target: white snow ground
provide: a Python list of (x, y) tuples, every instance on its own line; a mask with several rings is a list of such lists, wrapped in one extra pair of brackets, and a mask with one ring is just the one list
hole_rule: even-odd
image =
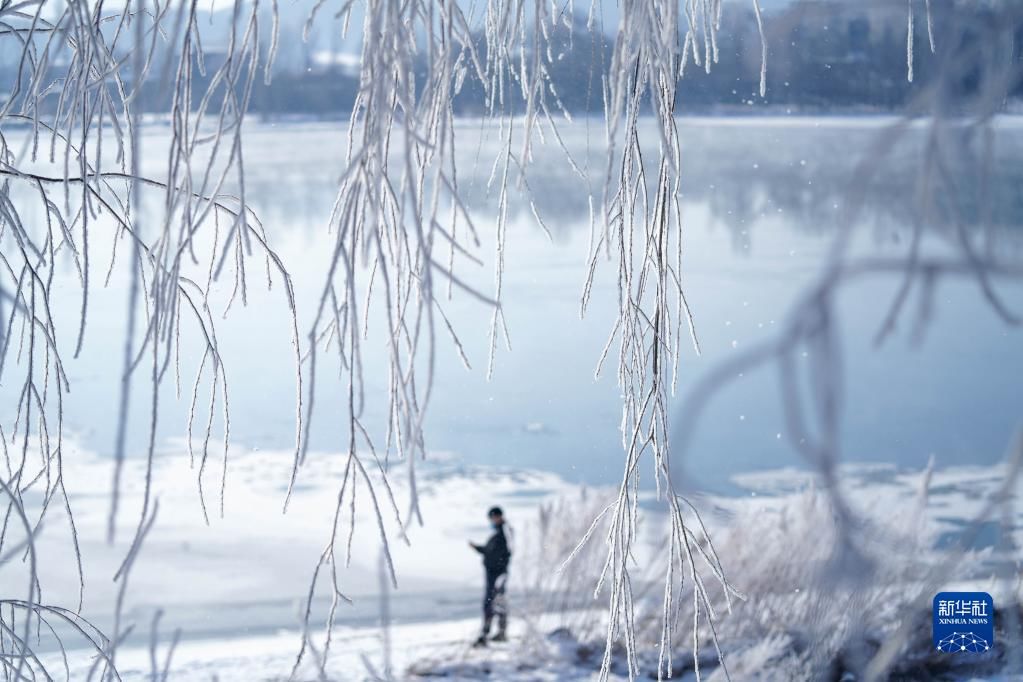
[[(502, 645), (494, 644), (484, 649), (474, 649), (469, 644), (478, 627), (478, 619), (473, 618), (392, 626), (390, 633), (393, 643), (390, 660), (392, 676), (399, 679), (441, 676), (447, 679), (475, 680), (484, 677), (503, 680), (581, 680), (594, 678), (593, 668), (575, 665), (572, 658), (557, 656), (557, 642), (551, 642), (547, 656), (536, 655), (529, 659), (520, 658), (524, 625), (520, 622), (511, 625), (512, 641)], [(250, 682), (287, 679), (295, 659), (297, 638), (293, 631), (236, 639), (205, 639), (180, 643), (174, 654), (171, 680), (218, 680), (222, 682)], [(350, 628), (342, 626), (336, 630), (336, 646), (327, 669), (330, 680), (358, 680), (387, 679), (382, 654), (383, 638), (378, 628)], [(118, 655), (118, 670), (126, 682), (151, 680), (150, 650), (144, 647), (123, 649)], [(296, 680), (315, 680), (319, 677), (313, 666), (305, 665)], [(75, 680), (84, 675), (86, 669), (84, 665), (72, 673)], [(161, 665), (167, 649), (165, 645), (158, 650), (158, 660)]]
[[(185, 454), (167, 452), (155, 460), (159, 517), (133, 570), (126, 601), (126, 619), (136, 629), (117, 655), (123, 679), (151, 679), (150, 622), (157, 607), (164, 610), (156, 659), (163, 662), (172, 630), (182, 628), (182, 640), (173, 654), (172, 680), (277, 680), (288, 676), (300, 643), (297, 618), (312, 570), (325, 542), (343, 457), (315, 452), (301, 471), (289, 513), (282, 516), (281, 505), (290, 467), (290, 452), (257, 452), (231, 456), (224, 517), (217, 514), (220, 464), (211, 462), (205, 483), (212, 518), (206, 527), (197, 501), (196, 474)], [(469, 467), (439, 455), (418, 470), (425, 526), (413, 528), (411, 546), (392, 544), (400, 589), (391, 595), (390, 661), (392, 674), (401, 680), (414, 672), (444, 675), (448, 679), (591, 679), (601, 655), (579, 662), (572, 637), (548, 637), (565, 619), (564, 613), (513, 621), (513, 642), (476, 652), (467, 646), (476, 633), (480, 575), (477, 557), (465, 546), (468, 538), (482, 539), (487, 531), (482, 514), (491, 503), (500, 503), (525, 540), (541, 502), (579, 496), (579, 489), (550, 473)], [(698, 495), (693, 499), (709, 526), (731, 580), (749, 595), (755, 612), (764, 585), (750, 584), (766, 574), (777, 588), (762, 608), (778, 608), (778, 598), (796, 603), (821, 539), (807, 519), (814, 477), (797, 469), (744, 474), (733, 479), (749, 494), (733, 497)], [(923, 473), (900, 471), (885, 465), (859, 465), (845, 468), (842, 483), (852, 506), (881, 535), (910, 532), (920, 537), (920, 546), (895, 551), (892, 564), (906, 564), (953, 544), (1004, 479), (1004, 467), (965, 467), (933, 472), (924, 507), (919, 504)], [(113, 549), (104, 543), (109, 463), (69, 449), (67, 479), (82, 487), (71, 490), (86, 573), (85, 614), (107, 628), (117, 585), (101, 578), (113, 574), (131, 536), (130, 514), (140, 509), (142, 462), (128, 462), (124, 521)], [(362, 680), (384, 675), (383, 635), (378, 623), (378, 538), (375, 519), (366, 514), (356, 527), (352, 563), (342, 576), (342, 588), (356, 603), (340, 608), (328, 671), (334, 680)], [(968, 560), (952, 564), (935, 590), (966, 587), (991, 591), (998, 605), (1004, 597), (1002, 538), (982, 524)], [(68, 532), (53, 517), (38, 543), (45, 603), (74, 606), (78, 595)], [(747, 627), (726, 652), (731, 669), (755, 677), (775, 652)], [(85, 649), (71, 652), (71, 679), (83, 679), (92, 660)], [(647, 541), (657, 536), (658, 514), (650, 511), (640, 560), (654, 556)], [(773, 547), (764, 537), (777, 530), (780, 538), (804, 537), (806, 547)], [(1018, 509), (1012, 537), (1017, 548), (1023, 540)], [(393, 513), (384, 515), (391, 541), (398, 535)], [(299, 679), (318, 679), (308, 657)], [(402, 506), (407, 497), (401, 475), (394, 495)], [(777, 573), (804, 555), (807, 565)], [(322, 627), (322, 608), (314, 609), (313, 627)], [(513, 562), (513, 581), (528, 571)], [(610, 491), (594, 490), (589, 494), (599, 499)], [(60, 657), (52, 652), (46, 658), (55, 665)], [(0, 580), (13, 576), (8, 564)]]

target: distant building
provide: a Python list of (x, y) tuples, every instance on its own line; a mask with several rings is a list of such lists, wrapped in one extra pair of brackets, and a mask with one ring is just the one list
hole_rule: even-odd
[(313, 72), (321, 73), (325, 72), (338, 73), (354, 78), (358, 78), (361, 70), (361, 56), (345, 52), (336, 52), (328, 50), (320, 50), (312, 53), (309, 58), (308, 69)]

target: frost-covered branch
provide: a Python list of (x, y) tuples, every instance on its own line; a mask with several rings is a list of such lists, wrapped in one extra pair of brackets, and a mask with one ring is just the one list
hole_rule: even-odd
[[(612, 361), (623, 395), (622, 431), (624, 466), (617, 499), (606, 511), (608, 548), (598, 586), (607, 586), (610, 612), (604, 674), (615, 642), (621, 639), (636, 672), (635, 603), (630, 563), (636, 538), (640, 474), (648, 461), (672, 522), (664, 564), (662, 653), (677, 633), (674, 614), (687, 587), (694, 602), (694, 638), (702, 621), (713, 629), (715, 608), (708, 584), (734, 595), (716, 555), (701, 543), (697, 510), (681, 498), (668, 437), (675, 438), (669, 401), (679, 381), (684, 343), (698, 347), (695, 322), (686, 301), (683, 218), (679, 201), (683, 164), (675, 108), (688, 63), (709, 70), (719, 59), (718, 29), (725, 6), (721, 0), (648, 0), (618, 4), (616, 26), (604, 37), (599, 1), (579, 8), (533, 0), (492, 0), (476, 5), (447, 0), (345, 0), (330, 8), (346, 32), (362, 31), (358, 85), (338, 187), (327, 228), (334, 237), (327, 273), (302, 330), (289, 271), (250, 206), (245, 174), (245, 121), (258, 80), (271, 80), (281, 39), (278, 5), (236, 0), (217, 59), (207, 53), (206, 10), (196, 2), (133, 1), (115, 6), (76, 0), (33, 0), (0, 6), (1, 40), (17, 49), (15, 74), (0, 117), (0, 196), (0, 380), (19, 387), (11, 425), (0, 424), (9, 518), (23, 519), (27, 538), (0, 535), (0, 558), (31, 545), (54, 499), (68, 514), (81, 591), (86, 588), (63, 471), (64, 396), (71, 388), (64, 361), (78, 356), (90, 339), (90, 308), (95, 287), (111, 285), (118, 262), (127, 268), (125, 334), (118, 345), (122, 364), (108, 537), (115, 542), (128, 431), (137, 420), (145, 423), (147, 462), (142, 506), (118, 578), (121, 590), (156, 513), (152, 467), (165, 384), (181, 399), (183, 373), (196, 372), (190, 388), (186, 384), (188, 451), (196, 469), (197, 501), (208, 520), (206, 479), (212, 459), (219, 459), (219, 508), (223, 515), (230, 437), (229, 358), (222, 355), (215, 323), (237, 304), (246, 305), (252, 277), (283, 288), (294, 353), (295, 441), (285, 509), (309, 452), (312, 419), (338, 417), (345, 425), (345, 475), (339, 482), (331, 532), (310, 580), (300, 660), (311, 649), (322, 672), (330, 653), (332, 624), (345, 597), (339, 570), (350, 558), (356, 518), (366, 513), (379, 529), (388, 578), (396, 584), (384, 518), (394, 516), (403, 542), (421, 518), (416, 490), (416, 464), (427, 452), (425, 420), (433, 391), (437, 352), (450, 343), (468, 366), (460, 334), (445, 312), (456, 296), (471, 298), (490, 319), (488, 375), (494, 372), (499, 343), (511, 347), (502, 290), (509, 207), (516, 194), (524, 195), (541, 229), (548, 229), (529, 192), (534, 145), (549, 143), (564, 150), (582, 185), (591, 178), (569, 155), (560, 130), (572, 120), (551, 73), (578, 26), (612, 43), (608, 67), (599, 64), (608, 151), (596, 197), (582, 312), (590, 305), (597, 268), (612, 267), (618, 282), (617, 314), (600, 367)], [(940, 141), (945, 120), (938, 117), (920, 181), (921, 217), (908, 258), (889, 264), (850, 261), (846, 246), (852, 219), (844, 222), (829, 269), (796, 308), (782, 338), (745, 357), (747, 362), (776, 362), (786, 380), (790, 436), (828, 478), (835, 469), (841, 384), (832, 292), (856, 273), (891, 268), (905, 277), (880, 338), (886, 336), (915, 286), (929, 296), (938, 277), (972, 276), (993, 307), (1010, 323), (1017, 317), (999, 295), (993, 279), (1016, 271), (977, 245), (954, 210), (934, 224), (956, 257), (940, 263), (917, 249), (934, 217), (926, 206), (954, 184)], [(493, 285), (482, 289), (465, 271), (481, 264), (483, 238), (469, 211), (459, 175), (454, 100), (470, 84), (481, 87), (484, 117), (500, 140), (485, 190), (497, 198)], [(981, 131), (1019, 76), (1017, 66), (992, 44), (965, 58), (941, 46), (926, 2), (928, 36), (950, 79), (977, 64), (988, 74), (976, 98), (975, 129)], [(8, 623), (44, 625), (55, 613), (42, 610), (34, 569), (27, 599), (9, 603), (25, 620), (0, 613), (11, 650), (22, 651), (27, 640)], [(170, 142), (157, 172), (144, 133), (148, 98), (154, 91), (167, 99)], [(793, 352), (809, 347), (815, 359), (808, 372), (820, 412), (810, 438), (794, 387)], [(347, 401), (335, 416), (317, 405), (317, 366), (327, 355), (341, 367)], [(311, 612), (321, 571), (331, 575), (331, 607), (323, 650), (313, 647)], [(387, 397), (370, 394), (364, 375), (364, 347), (381, 342), (387, 355)], [(75, 329), (58, 328), (52, 306), (58, 288), (72, 283), (81, 298)], [(751, 1), (761, 42), (759, 93), (768, 92), (766, 28), (757, 0)], [(403, 465), (410, 497), (400, 505), (388, 484), (393, 458)], [(940, 82), (922, 96), (914, 113), (930, 112), (943, 101)], [(382, 404), (387, 424), (378, 434), (366, 421), (368, 404)], [(199, 343), (197, 367), (181, 361), (182, 335)], [(96, 642), (108, 661), (127, 630), (116, 624), (111, 641)], [(225, 281), (231, 294), (219, 310), (211, 291)], [(908, 77), (913, 73), (913, 2), (907, 44)], [(39, 490), (43, 504), (30, 510), (22, 493)], [(0, 658), (20, 674), (26, 659)], [(699, 404), (683, 411), (683, 427), (698, 414)], [(308, 33), (326, 1), (310, 9)], [(674, 663), (665, 656), (660, 674), (670, 674)]]

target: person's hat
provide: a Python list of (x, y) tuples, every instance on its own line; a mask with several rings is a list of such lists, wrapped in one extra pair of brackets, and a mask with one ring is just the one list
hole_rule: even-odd
[(501, 508), (497, 506), (493, 506), (488, 512), (488, 517), (500, 515), (503, 516), (503, 512)]

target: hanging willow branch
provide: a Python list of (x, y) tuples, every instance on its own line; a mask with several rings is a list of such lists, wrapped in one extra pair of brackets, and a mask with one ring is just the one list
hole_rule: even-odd
[[(309, 586), (302, 648), (294, 666), (312, 649), (322, 672), (329, 656), (331, 626), (344, 596), (338, 562), (349, 560), (357, 513), (356, 490), (378, 524), (389, 579), (397, 584), (383, 517), (392, 513), (403, 532), (422, 520), (416, 491), (415, 462), (426, 455), (424, 418), (431, 399), (440, 325), (464, 360), (463, 344), (444, 311), (453, 296), (468, 296), (490, 314), (489, 376), (502, 338), (510, 346), (502, 289), (508, 211), (514, 192), (529, 194), (532, 147), (548, 135), (564, 149), (559, 127), (570, 118), (552, 77), (558, 31), (573, 30), (576, 7), (533, 0), (493, 0), (467, 7), (452, 0), (342, 0), (332, 8), (345, 29), (363, 33), (359, 81), (335, 202), (326, 228), (335, 236), (329, 269), (303, 331), (287, 266), (275, 253), (246, 193), (243, 128), (258, 75), (269, 81), (281, 36), (277, 3), (234, 2), (222, 54), (214, 61), (204, 47), (206, 11), (193, 1), (138, 0), (113, 9), (101, 3), (32, 1), (0, 4), (0, 39), (16, 46), (17, 66), (0, 119), (0, 190), (0, 379), (21, 385), (12, 426), (2, 431), (8, 518), (22, 519), (27, 536), (0, 533), (0, 558), (31, 545), (54, 499), (65, 509), (73, 538), (77, 537), (62, 471), (63, 395), (71, 389), (63, 361), (88, 343), (91, 292), (111, 282), (117, 260), (127, 261), (126, 320), (108, 537), (113, 542), (124, 513), (119, 504), (131, 409), (144, 405), (148, 420), (143, 504), (122, 566), (115, 576), (122, 589), (157, 509), (151, 481), (162, 386), (170, 380), (181, 398), (181, 335), (197, 339), (203, 352), (190, 391), (187, 430), (200, 507), (209, 518), (204, 478), (212, 456), (220, 459), (219, 509), (223, 515), (230, 433), (228, 359), (219, 350), (215, 320), (247, 302), (253, 267), (261, 267), (268, 287), (282, 285), (295, 355), (295, 447), (285, 510), (307, 453), (316, 399), (315, 370), (322, 353), (336, 354), (346, 392), (345, 474), (339, 484), (332, 531)], [(629, 562), (635, 540), (641, 465), (647, 459), (671, 512), (670, 550), (666, 558), (663, 648), (671, 641), (678, 580), (695, 584), (695, 609), (713, 628), (714, 608), (703, 585), (707, 573), (733, 595), (718, 559), (694, 541), (695, 511), (676, 492), (668, 449), (668, 399), (677, 384), (682, 343), (698, 343), (684, 288), (682, 219), (679, 200), (682, 161), (675, 115), (676, 89), (689, 61), (708, 70), (717, 59), (722, 0), (648, 0), (619, 3), (610, 63), (602, 85), (608, 151), (581, 309), (590, 305), (594, 273), (605, 258), (618, 269), (618, 313), (604, 356), (617, 349), (617, 378), (624, 394), (622, 432), (625, 467), (618, 498), (609, 508), (608, 554), (601, 583), (610, 586), (606, 675), (614, 641), (624, 640), (632, 673), (637, 670)], [(455, 162), (454, 99), (470, 81), (483, 89), (486, 115), (501, 139), (487, 187), (497, 198), (493, 287), (483, 291), (460, 273), (480, 262), (481, 236), (466, 205)], [(38, 628), (59, 611), (45, 609), (33, 567), (27, 598), (0, 609), (0, 660), (20, 675), (32, 652), (27, 637), (12, 630), (14, 608)], [(148, 83), (169, 99), (170, 144), (160, 173), (149, 173), (143, 127)], [(363, 374), (363, 349), (372, 328), (383, 333), (388, 357), (387, 397), (368, 394)], [(324, 569), (331, 577), (332, 601), (323, 651), (312, 648), (310, 620), (318, 579)], [(76, 330), (57, 329), (51, 304), (58, 285), (71, 278), (82, 296)], [(391, 457), (403, 462), (408, 479), (408, 506), (400, 507), (387, 479)], [(366, 405), (384, 400), (388, 427), (376, 434), (365, 423)], [(217, 281), (228, 281), (232, 292), (223, 310), (212, 310), (211, 291)], [(124, 633), (118, 628), (110, 642), (90, 637), (109, 662)], [(596, 33), (601, 8), (595, 0), (584, 11), (588, 31)], [(761, 45), (760, 93), (767, 92), (766, 44)], [(764, 29), (758, 0), (751, 0), (762, 42)], [(307, 33), (327, 0), (319, 0), (309, 14)], [(42, 505), (28, 504), (24, 492), (41, 490)], [(72, 261), (70, 274), (57, 266), (61, 257)], [(218, 423), (223, 445), (210, 447)], [(988, 261), (973, 259), (979, 274)], [(369, 472), (384, 471), (382, 485)]]

